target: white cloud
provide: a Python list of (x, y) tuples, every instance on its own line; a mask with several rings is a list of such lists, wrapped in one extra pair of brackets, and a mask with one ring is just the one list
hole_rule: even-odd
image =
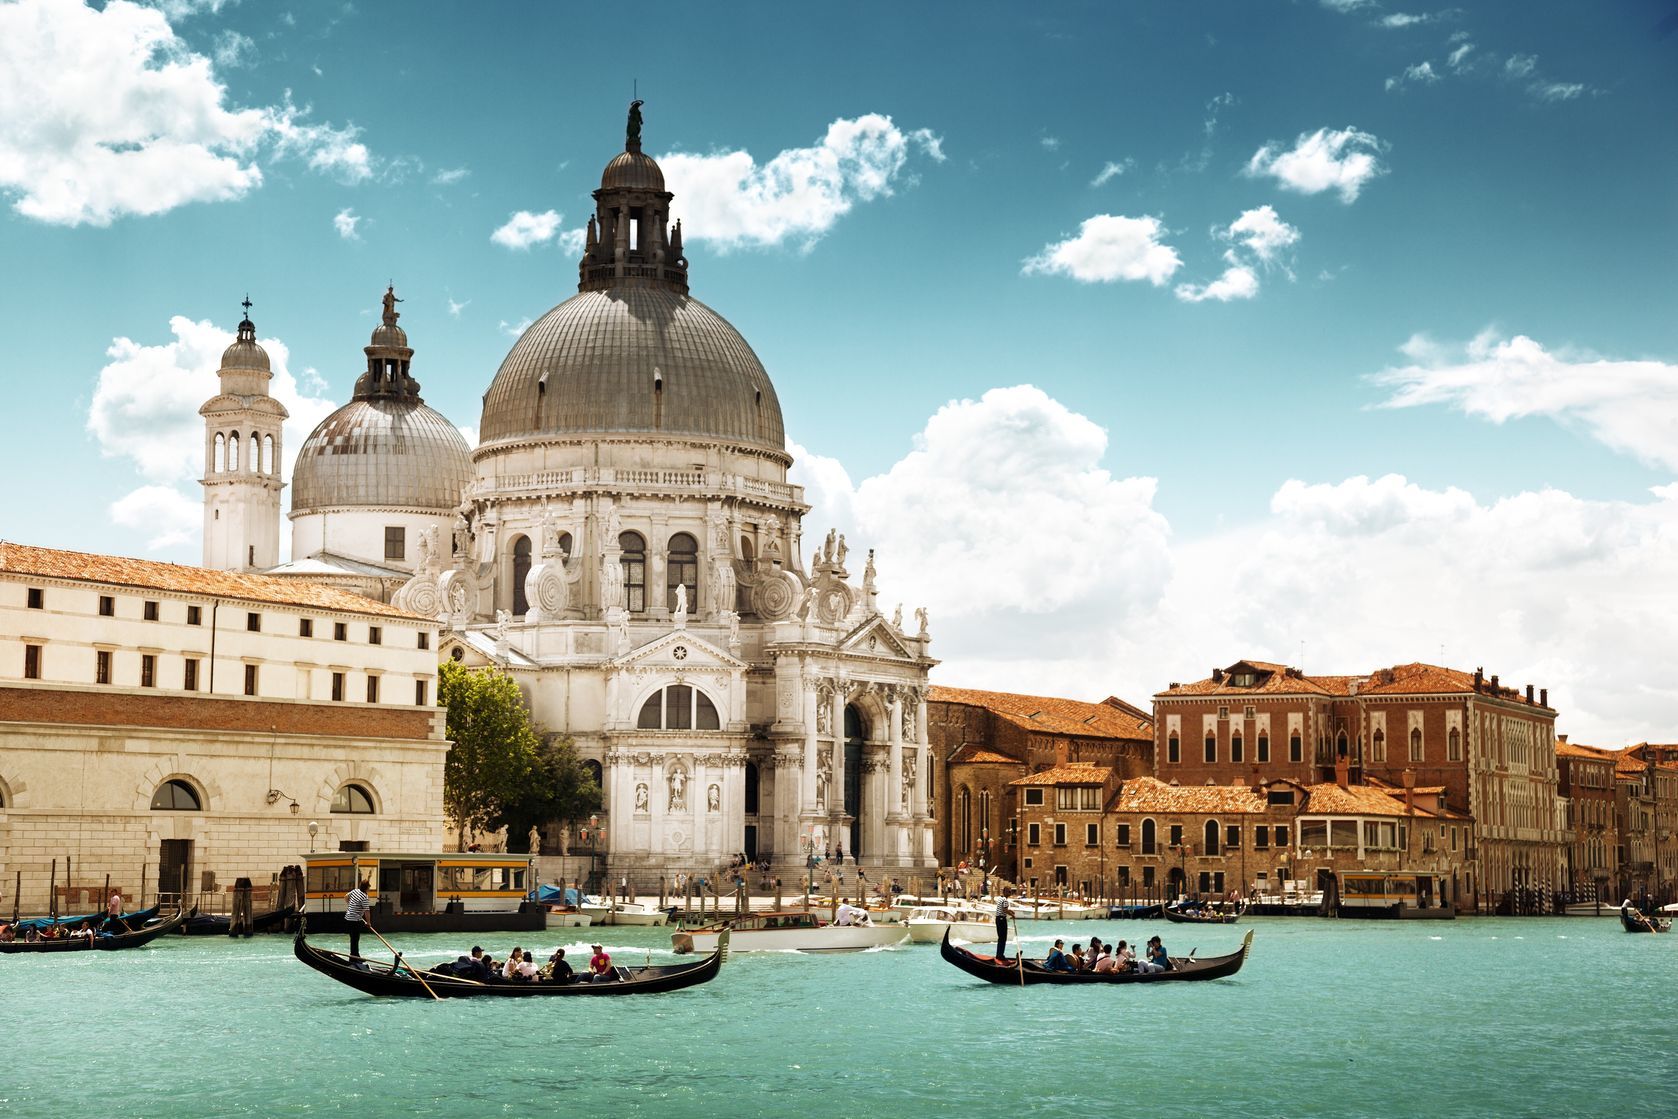
[(1546, 101), (1563, 101), (1575, 99), (1585, 92), (1587, 87), (1582, 83), (1568, 83), (1544, 81), (1535, 83), (1528, 87), (1528, 92), (1539, 99)]
[(502, 319), (498, 325), (498, 329), (504, 334), (515, 339), (521, 337), (524, 333), (533, 324), (533, 319), (525, 317), (514, 323)]
[(358, 139), (362, 130), (353, 124), (338, 129), (329, 122), (315, 124), (304, 121), (310, 108), (298, 108), (291, 102), (288, 90), (283, 105), (266, 113), (276, 155), (303, 158), (311, 169), (330, 174), (347, 184), (357, 184), (371, 179), (374, 173), (373, 158), (368, 148)]
[(1504, 69), (1507, 76), (1514, 78), (1527, 77), (1535, 72), (1537, 64), (1537, 56), (1530, 54), (1516, 54), (1508, 57), (1505, 62)]
[(1061, 142), (1059, 138), (1051, 135), (1042, 135), (1039, 141), (1042, 147), (1047, 150), (1052, 152), (1059, 149)]
[(533, 245), (544, 243), (554, 238), (562, 221), (562, 215), (551, 209), (538, 214), (522, 210), (512, 213), (507, 222), (492, 232), (490, 238), (492, 242), (513, 250), (527, 250)]
[(1267, 264), (1275, 262), (1283, 251), (1298, 243), (1301, 235), (1297, 228), (1282, 220), (1272, 206), (1267, 204), (1243, 212), (1224, 232), (1225, 237), (1240, 244), (1258, 260)]
[(586, 247), (586, 228), (577, 228), (563, 231), (559, 234), (557, 243), (561, 252), (567, 256), (574, 257), (579, 257)]
[(708, 154), (672, 153), (659, 157), (687, 243), (704, 240), (724, 251), (744, 247), (768, 247), (789, 243), (808, 250), (858, 203), (889, 195), (916, 149), (936, 162), (944, 159), (940, 138), (924, 128), (905, 133), (887, 115), (869, 114), (856, 119), (835, 119), (815, 146), (784, 150), (760, 166), (749, 152), (737, 150)]
[(1279, 142), (1267, 143), (1255, 153), (1244, 170), (1248, 176), (1271, 176), (1285, 189), (1309, 195), (1336, 189), (1345, 204), (1354, 201), (1365, 184), (1386, 171), (1377, 156), (1389, 146), (1372, 134), (1348, 127), (1340, 130), (1321, 129), (1299, 135), (1291, 149), (1283, 150)]
[(197, 536), (202, 524), (203, 505), (171, 486), (153, 484), (139, 487), (111, 504), (108, 511), (113, 523), (147, 535), (147, 549), (158, 550), (188, 543)]
[(462, 181), (470, 175), (470, 169), (463, 167), (438, 170), (430, 181), (435, 185), (455, 185)]
[(457, 319), (461, 316), (461, 312), (470, 304), (471, 300), (458, 302), (451, 297), (453, 296), (447, 296), (447, 311), (450, 316)]
[(341, 238), (347, 240), (359, 240), (358, 226), (362, 218), (354, 214), (353, 208), (346, 208), (341, 210), (334, 216), (333, 221), (334, 228)]
[(1375, 5), (1375, 0), (1320, 0), (1322, 7), (1344, 13)]
[(1464, 67), (1469, 56), (1476, 48), (1472, 42), (1462, 41), (1448, 55), (1448, 63), (1453, 70), (1460, 70)]
[(232, 29), (224, 29), (216, 38), (212, 54), (217, 65), (228, 68), (232, 68), (247, 64), (248, 57), (255, 49), (254, 40)]
[(1414, 84), (1435, 84), (1441, 80), (1430, 62), (1425, 61), (1407, 67), (1400, 76), (1386, 78), (1385, 89), (1391, 90)]
[(1387, 29), (1399, 29), (1437, 22), (1441, 17), (1436, 14), (1391, 13), (1381, 18), (1378, 22), (1378, 26)]
[(1372, 375), (1372, 382), (1392, 391), (1382, 406), (1393, 408), (1442, 405), (1498, 423), (1539, 415), (1581, 428), (1600, 443), (1652, 466), (1678, 471), (1678, 364), (1652, 360), (1615, 360), (1567, 350), (1551, 351), (1523, 334), (1508, 339), (1489, 329), (1461, 346), (1438, 344), (1418, 334), (1402, 348), (1412, 363)]
[(1112, 179), (1125, 174), (1134, 168), (1134, 161), (1128, 157), (1120, 162), (1107, 161), (1099, 173), (1089, 184), (1093, 187), (1100, 187)]
[(1182, 264), (1177, 252), (1161, 240), (1165, 230), (1159, 219), (1152, 216), (1132, 217), (1102, 214), (1085, 219), (1077, 236), (1047, 245), (1040, 253), (1024, 262), (1022, 272), (1027, 273), (1063, 274), (1085, 283), (1146, 280), (1155, 286), (1163, 285)]
[(1219, 278), (1203, 286), (1184, 283), (1177, 285), (1173, 293), (1183, 302), (1197, 303), (1206, 301), (1227, 302), (1254, 298), (1259, 291), (1258, 278), (1251, 268), (1243, 265), (1230, 265)]
[(1281, 219), (1273, 207), (1265, 205), (1244, 212), (1227, 227), (1213, 230), (1213, 236), (1231, 245), (1223, 255), (1228, 266), (1219, 278), (1205, 285), (1181, 283), (1173, 291), (1180, 301), (1195, 303), (1210, 301), (1221, 302), (1250, 299), (1257, 295), (1260, 287), (1257, 270), (1278, 268), (1291, 279), (1293, 274), (1286, 262), (1287, 251), (1300, 240), (1300, 230)]
[(479, 442), (479, 435), (477, 426), (457, 426), (457, 429), (465, 440), (469, 450), (476, 448)]

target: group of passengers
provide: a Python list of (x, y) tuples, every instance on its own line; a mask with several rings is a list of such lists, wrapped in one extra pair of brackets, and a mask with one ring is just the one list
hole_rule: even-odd
[(90, 942), (97, 938), (113, 936), (103, 925), (96, 929), (89, 920), (83, 920), (73, 930), (64, 924), (52, 923), (43, 926), (33, 922), (21, 922), (13, 923), (0, 921), (0, 943), (14, 943), (21, 939), (25, 943), (49, 942), (80, 939)]
[(1170, 970), (1173, 965), (1160, 937), (1156, 935), (1150, 938), (1140, 959), (1126, 941), (1121, 939), (1116, 946), (1102, 943), (1099, 937), (1092, 937), (1088, 949), (1076, 942), (1068, 951), (1064, 946), (1064, 939), (1057, 938), (1042, 965), (1048, 970), (1071, 973), (1086, 972), (1099, 974), (1116, 973), (1155, 973)]
[(577, 982), (610, 982), (620, 978), (609, 956), (601, 944), (593, 944), (588, 974), (578, 976), (567, 960), (564, 947), (557, 947), (545, 964), (536, 964), (536, 954), (515, 945), (504, 961), (498, 961), (479, 946), (473, 946), (469, 954), (463, 954), (451, 963), (440, 964), (431, 969), (434, 974), (492, 984), (513, 983), (539, 983), (565, 985)]

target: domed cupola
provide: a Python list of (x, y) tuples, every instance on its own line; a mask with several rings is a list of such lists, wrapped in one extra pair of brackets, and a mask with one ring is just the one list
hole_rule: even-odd
[(271, 371), (269, 355), (256, 341), (255, 328), (249, 316), (250, 303), (248, 297), (244, 303), (245, 315), (238, 325), (236, 339), (224, 352), (221, 363), (222, 370), (259, 370), (265, 372)]

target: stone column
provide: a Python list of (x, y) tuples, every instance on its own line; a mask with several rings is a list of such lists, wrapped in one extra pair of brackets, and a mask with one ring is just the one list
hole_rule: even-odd
[[(833, 753), (832, 784), (829, 794), (829, 814), (839, 822), (835, 825), (843, 830), (844, 847), (849, 847), (848, 830), (843, 829), (843, 818), (845, 814), (845, 791), (846, 787), (844, 710), (845, 706), (845, 681), (839, 680), (834, 688), (831, 699), (830, 727)], [(828, 842), (830, 849), (833, 844), (831, 837)]]
[(814, 676), (805, 676), (803, 680), (805, 740), (804, 744), (801, 789), (801, 814), (813, 817), (817, 811), (816, 792), (818, 763), (817, 720), (817, 708), (819, 701), (819, 682)]
[(894, 860), (900, 860), (911, 853), (906, 815), (902, 785), (903, 763), (903, 744), (901, 731), (902, 689), (889, 686), (886, 691), (886, 705), (889, 728), (888, 738), (889, 748), (885, 787), (884, 819), (886, 826), (886, 848)]
[(933, 762), (927, 732), (926, 688), (916, 688), (913, 696), (917, 779), (913, 791), (913, 804), (916, 827), (915, 857), (924, 865), (933, 865), (933, 823), (929, 820), (928, 787)]

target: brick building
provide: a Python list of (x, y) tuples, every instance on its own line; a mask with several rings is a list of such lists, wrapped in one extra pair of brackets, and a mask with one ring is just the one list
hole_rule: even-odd
[(1564, 803), (1565, 821), (1570, 834), (1565, 882), (1568, 895), (1575, 902), (1600, 901), (1616, 905), (1622, 895), (1614, 896), (1619, 884), (1619, 835), (1616, 818), (1616, 752), (1571, 741), (1561, 734), (1557, 743), (1558, 793)]
[(927, 700), (927, 735), (941, 772), (936, 775), (938, 829), (934, 838), (939, 861), (948, 866), (962, 861), (997, 868), (1002, 876), (1017, 880), (1021, 873), (1019, 839), (1023, 826), (1016, 780), (1059, 766), (1082, 763), (1111, 770), (1104, 783), (1151, 772), (1154, 729), (1147, 713), (1112, 696), (1099, 704), (1067, 699), (933, 686)]
[(1380, 780), (1393, 787), (1438, 788), (1441, 809), (1474, 818), (1473, 836), (1457, 866), (1461, 878), (1451, 890), (1469, 908), (1528, 908), (1565, 883), (1565, 851), (1569, 840), (1556, 791), (1555, 714), (1544, 691), (1503, 687), (1498, 678), (1415, 662), (1357, 675), (1308, 675), (1290, 666), (1244, 659), (1198, 682), (1172, 685), (1154, 697), (1155, 776), (1181, 785), (1259, 783), (1284, 778), (1304, 785), (1335, 781), (1337, 765), (1345, 764), (1350, 785)]
[[(221, 889), (243, 875), (261, 884), (311, 846), (436, 850), (443, 840), (444, 716), (435, 705), (437, 623), (349, 592), (256, 575), (0, 543), (0, 880), (10, 889), (21, 871), (21, 907), (45, 910), (54, 859), (60, 886), (69, 859), (82, 889), (102, 890), (105, 874), (130, 897)], [(63, 904), (86, 909), (90, 899), (61, 894)]]
[(1666, 757), (1678, 755), (1678, 748), (1642, 743), (1614, 753), (1615, 767), (1615, 827), (1618, 834), (1616, 892), (1622, 897), (1649, 898), (1662, 905), (1678, 896), (1678, 761), (1666, 761)]

